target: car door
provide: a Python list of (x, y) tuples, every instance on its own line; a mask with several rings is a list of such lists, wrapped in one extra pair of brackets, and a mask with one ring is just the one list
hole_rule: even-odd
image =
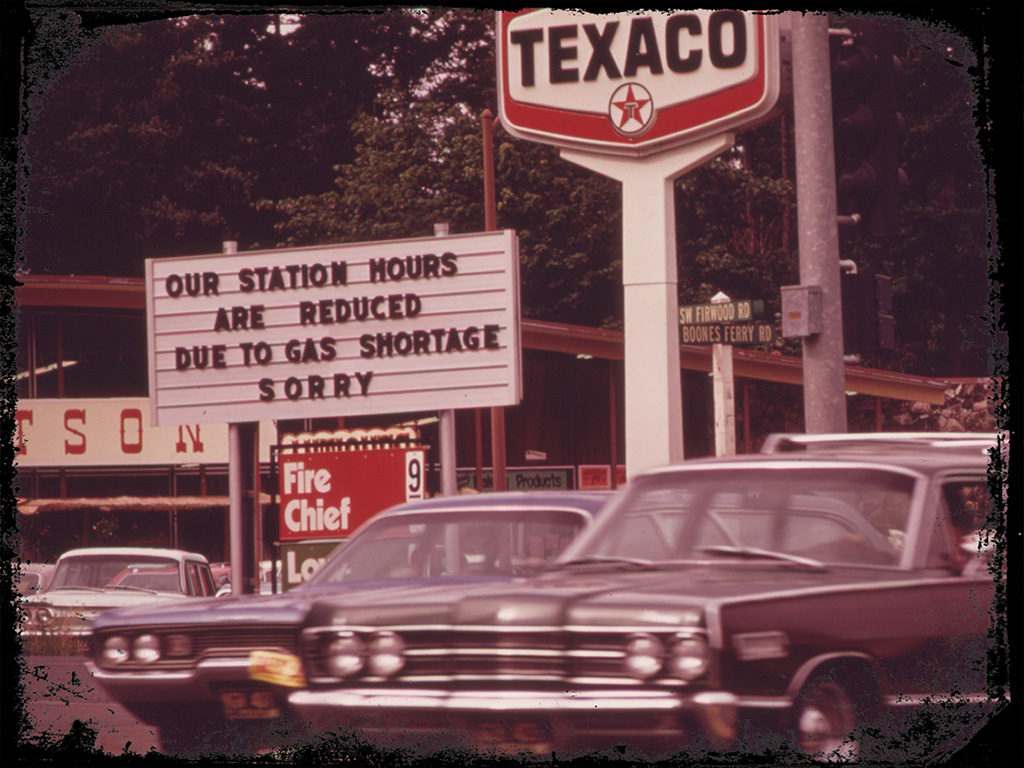
[(926, 553), (925, 572), (937, 575), (927, 593), (933, 617), (934, 647), (934, 683), (937, 693), (957, 692), (968, 697), (985, 696), (987, 639), (992, 620), (992, 602), (994, 594), (994, 578), (988, 569), (988, 551), (991, 539), (985, 530), (992, 506), (986, 478), (978, 473), (950, 472), (936, 478), (935, 513), (930, 522), (930, 537)]

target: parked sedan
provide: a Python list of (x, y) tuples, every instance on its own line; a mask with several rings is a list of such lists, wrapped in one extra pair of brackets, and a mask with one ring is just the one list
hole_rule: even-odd
[(47, 587), (24, 599), (25, 619), (22, 629), (22, 637), (84, 636), (89, 630), (89, 624), (100, 612), (120, 607), (144, 605), (195, 597), (208, 597), (214, 594), (214, 583), (206, 558), (198, 554), (172, 549), (129, 547), (74, 548), (59, 557)]
[(743, 724), (760, 724), (807, 756), (853, 759), (866, 749), (863, 726), (882, 724), (888, 715), (955, 695), (959, 702), (985, 702), (985, 648), (994, 583), (976, 539), (989, 511), (985, 453), (977, 449), (921, 449), (843, 456), (835, 451), (685, 462), (639, 475), (547, 573), (529, 581), (459, 587), (336, 605), (328, 598), (313, 609), (303, 639), (306, 686), (288, 696), (294, 710), (320, 728), (356, 727), (380, 742), (428, 749), (460, 739), (465, 745), (548, 754), (626, 745), (652, 756), (696, 747), (717, 750), (756, 748)]
[(282, 742), (283, 734), (295, 735), (299, 728), (286, 712), (287, 691), (307, 683), (299, 653), (300, 632), (315, 601), (329, 596), (338, 610), (348, 602), (373, 602), (388, 593), (426, 591), (438, 583), (449, 589), (510, 580), (536, 571), (557, 556), (600, 509), (610, 494), (599, 492), (512, 492), (439, 498), (396, 506), (375, 516), (330, 556), (308, 583), (286, 594), (219, 598), (194, 604), (112, 612), (98, 617), (93, 626), (89, 666), (97, 682), (142, 720), (159, 728), (163, 751), (182, 754), (251, 751)]

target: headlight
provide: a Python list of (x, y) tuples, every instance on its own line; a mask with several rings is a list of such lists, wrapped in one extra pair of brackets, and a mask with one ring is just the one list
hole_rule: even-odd
[(690, 635), (679, 635), (670, 645), (667, 665), (669, 673), (685, 680), (693, 680), (701, 676), (707, 671), (709, 664), (709, 650), (706, 642), (702, 637)]
[(326, 664), (330, 673), (339, 677), (347, 677), (357, 673), (364, 667), (366, 650), (364, 643), (353, 633), (347, 632), (337, 634), (327, 647)]
[(377, 634), (369, 644), (367, 666), (370, 674), (381, 676), (392, 676), (401, 670), (405, 662), (405, 644), (398, 635), (392, 632), (382, 632)]
[(161, 650), (160, 641), (158, 637), (152, 634), (143, 634), (136, 638), (132, 646), (132, 655), (135, 660), (147, 663), (155, 662), (159, 660), (161, 655)]
[(40, 625), (45, 626), (51, 624), (54, 618), (54, 614), (52, 610), (46, 607), (40, 607), (35, 610), (34, 617), (34, 621)]
[(631, 637), (626, 643), (624, 664), (626, 672), (635, 678), (646, 679), (652, 677), (662, 668), (664, 648), (661, 642), (651, 634), (638, 634)]
[(107, 638), (104, 642), (100, 654), (101, 661), (107, 664), (116, 665), (127, 661), (129, 657), (130, 645), (128, 638), (118, 635)]

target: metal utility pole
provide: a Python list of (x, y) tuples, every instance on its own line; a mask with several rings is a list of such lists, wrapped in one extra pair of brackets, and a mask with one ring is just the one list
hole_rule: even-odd
[(826, 15), (794, 12), (792, 19), (793, 93), (796, 157), (799, 269), (801, 286), (820, 286), (821, 298), (821, 331), (803, 338), (803, 370), (805, 429), (808, 433), (847, 432), (837, 215), (828, 20)]

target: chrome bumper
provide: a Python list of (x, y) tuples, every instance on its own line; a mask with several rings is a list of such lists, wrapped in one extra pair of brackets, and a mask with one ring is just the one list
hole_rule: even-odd
[(697, 734), (716, 747), (725, 748), (734, 743), (737, 736), (737, 699), (732, 693), (716, 691), (682, 692), (647, 690), (598, 689), (573, 691), (519, 691), (497, 690), (454, 691), (427, 688), (395, 689), (366, 687), (349, 689), (297, 690), (288, 695), (288, 705), (298, 718), (324, 730), (352, 726), (368, 734), (431, 733), (446, 729), (474, 733), (474, 723), (525, 720), (544, 723), (548, 738), (534, 738), (529, 746), (540, 752), (561, 746), (562, 741), (587, 743), (595, 736), (627, 739), (656, 737), (681, 746)]
[(233, 683), (250, 683), (248, 657), (220, 658), (200, 660), (194, 667), (183, 670), (135, 670), (124, 672), (100, 667), (90, 659), (86, 659), (86, 665), (93, 678), (118, 700), (124, 703), (155, 703), (181, 701), (220, 700), (215, 686), (229, 686)]
[(314, 711), (340, 708), (405, 709), (423, 709), (480, 712), (592, 711), (596, 708), (602, 711), (679, 711), (705, 707), (736, 707), (737, 697), (728, 692), (703, 692), (685, 696), (666, 691), (625, 691), (617, 689), (557, 692), (539, 691), (447, 691), (431, 689), (395, 689), (357, 688), (353, 689), (298, 690), (288, 696), (289, 703), (300, 709)]

